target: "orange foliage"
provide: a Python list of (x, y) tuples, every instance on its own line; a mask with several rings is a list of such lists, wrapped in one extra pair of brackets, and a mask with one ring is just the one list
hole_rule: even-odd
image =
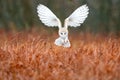
[(70, 39), (72, 46), (69, 48), (57, 47), (59, 46), (54, 45), (54, 41), (57, 37), (57, 35), (53, 34), (49, 34), (45, 32), (20, 32), (15, 34), (9, 33), (1, 33), (0, 38), (0, 80), (120, 80), (120, 39), (119, 37), (111, 36), (93, 35), (88, 33), (81, 33), (76, 36), (71, 34)]

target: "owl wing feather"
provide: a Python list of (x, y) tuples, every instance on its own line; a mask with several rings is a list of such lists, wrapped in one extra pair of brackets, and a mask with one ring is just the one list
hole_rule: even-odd
[(89, 12), (88, 13), (89, 10), (87, 5), (84, 5), (79, 7), (67, 18), (66, 18), (64, 23), (65, 27), (71, 26), (72, 27), (76, 27), (81, 25), (85, 20), (88, 16)]
[(56, 27), (54, 26), (58, 27), (56, 26), (61, 27), (61, 22), (60, 21), (56, 16), (50, 9), (45, 6), (41, 4), (39, 4), (37, 8), (37, 11), (39, 18), (43, 24), (44, 23), (46, 26), (51, 27)]

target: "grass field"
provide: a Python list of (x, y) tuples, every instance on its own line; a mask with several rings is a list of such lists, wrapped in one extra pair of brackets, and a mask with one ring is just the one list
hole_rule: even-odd
[(112, 35), (104, 35), (104, 36), (99, 34), (95, 35), (88, 33), (82, 33), (82, 32), (78, 34), (70, 34), (69, 36), (72, 46), (69, 48), (57, 47), (59, 46), (54, 45), (54, 41), (58, 36), (56, 33), (50, 34), (46, 32), (44, 30), (41, 32), (32, 31), (22, 32), (16, 32), (12, 33), (10, 32), (4, 33), (6, 32), (0, 32), (0, 80), (120, 80), (120, 37), (119, 37)]

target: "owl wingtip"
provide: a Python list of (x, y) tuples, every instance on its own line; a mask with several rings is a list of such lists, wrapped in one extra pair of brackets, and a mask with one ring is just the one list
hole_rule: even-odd
[(87, 3), (82, 6), (84, 6), (88, 7)]
[(42, 4), (38, 4), (38, 7), (45, 6)]

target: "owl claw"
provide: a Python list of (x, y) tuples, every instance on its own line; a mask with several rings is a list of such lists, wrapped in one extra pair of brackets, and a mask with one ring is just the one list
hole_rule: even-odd
[(65, 42), (63, 46), (66, 47), (70, 47), (71, 45), (69, 41), (70, 40), (66, 41), (66, 44)]

